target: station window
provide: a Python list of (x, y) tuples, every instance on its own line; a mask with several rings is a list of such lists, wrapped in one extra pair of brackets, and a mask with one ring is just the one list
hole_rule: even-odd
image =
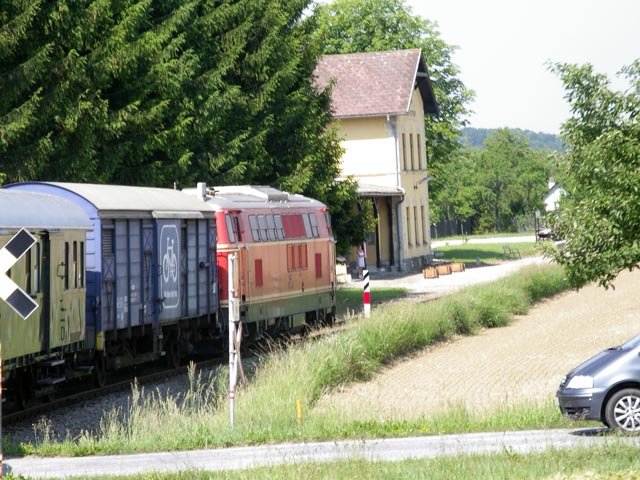
[(418, 216), (418, 210), (417, 206), (413, 206), (414, 220), (414, 226), (415, 240), (415, 244), (416, 246), (420, 245), (419, 239)]
[(412, 239), (411, 222), (411, 218), (410, 207), (406, 207), (406, 220), (407, 236), (407, 240), (409, 247), (413, 246), (411, 241)]
[(407, 158), (406, 141), (406, 134), (402, 132), (402, 149), (403, 167), (405, 171), (408, 170)]
[(415, 171), (414, 154), (414, 145), (413, 134), (409, 134), (410, 157), (411, 169)]
[(425, 206), (421, 206), (422, 231), (423, 244), (426, 245), (428, 244), (427, 239), (428, 239), (427, 230), (428, 225), (427, 222), (426, 211)]

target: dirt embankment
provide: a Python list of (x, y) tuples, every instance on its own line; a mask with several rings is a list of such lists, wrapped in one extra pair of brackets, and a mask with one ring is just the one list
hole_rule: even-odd
[(502, 405), (525, 401), (542, 402), (553, 398), (560, 380), (569, 370), (599, 351), (621, 343), (640, 332), (640, 271), (621, 273), (615, 283), (615, 290), (591, 285), (577, 292), (571, 291), (537, 305), (528, 315), (519, 317), (508, 327), (486, 330), (475, 336), (458, 338), (451, 342), (435, 346), (387, 368), (367, 383), (351, 385), (323, 399), (317, 408), (350, 412), (351, 419), (411, 419), (427, 416), (450, 405), (464, 405), (471, 410), (490, 410)]

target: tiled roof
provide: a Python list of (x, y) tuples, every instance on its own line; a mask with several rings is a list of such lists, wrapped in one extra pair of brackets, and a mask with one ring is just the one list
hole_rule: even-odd
[(351, 117), (407, 114), (416, 83), (423, 98), (425, 114), (437, 112), (437, 107), (420, 48), (419, 49), (401, 50), (332, 55), (328, 55), (321, 58), (314, 73), (317, 86), (323, 91), (333, 79), (334, 83), (332, 94), (332, 107), (334, 116), (340, 118)]

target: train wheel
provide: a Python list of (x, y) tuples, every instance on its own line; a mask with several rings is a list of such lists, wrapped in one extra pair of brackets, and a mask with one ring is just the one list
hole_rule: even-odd
[(94, 383), (96, 387), (101, 388), (105, 386), (107, 378), (106, 359), (103, 352), (98, 352), (95, 357), (94, 362), (95, 369), (94, 370)]
[(18, 375), (16, 381), (16, 405), (19, 410), (23, 410), (27, 408), (34, 397), (34, 387), (33, 376), (30, 371), (21, 371)]
[(168, 368), (177, 369), (180, 365), (180, 353), (178, 340), (176, 335), (171, 335), (167, 341), (165, 348), (165, 358), (166, 364)]

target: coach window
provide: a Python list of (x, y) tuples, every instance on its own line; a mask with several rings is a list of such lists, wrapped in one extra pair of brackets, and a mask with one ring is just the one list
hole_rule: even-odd
[(266, 218), (268, 230), (268, 236), (269, 240), (276, 240), (277, 238), (276, 228), (275, 224), (274, 217), (273, 215), (267, 215)]
[(67, 290), (69, 289), (69, 268), (70, 250), (69, 243), (65, 241), (64, 263), (64, 289)]
[(258, 215), (258, 221), (260, 233), (260, 239), (263, 241), (267, 241), (268, 239), (267, 225), (265, 215)]
[(32, 261), (31, 248), (25, 254), (24, 259), (25, 257), (25, 292), (28, 294), (32, 294), (32, 280), (31, 276), (32, 268)]
[(40, 243), (36, 243), (35, 248), (35, 257), (33, 267), (33, 289), (34, 293), (40, 293)]
[(73, 277), (73, 289), (78, 288), (78, 246), (77, 241), (74, 241), (72, 245), (73, 246), (72, 251), (72, 261), (71, 270)]
[(79, 272), (78, 270), (79, 285), (81, 288), (85, 288), (85, 243), (80, 241), (79, 264)]
[(310, 239), (313, 235), (312, 236), (311, 226), (309, 218), (309, 214), (303, 214), (302, 216), (304, 228), (305, 237)]
[(275, 216), (274, 214), (274, 222), (275, 220), (277, 238), (282, 241), (285, 237), (284, 227), (283, 225), (282, 218), (280, 214), (276, 214)]
[(255, 215), (250, 215), (249, 218), (250, 225), (254, 242), (259, 242), (260, 240), (260, 236), (258, 224), (258, 221)]

